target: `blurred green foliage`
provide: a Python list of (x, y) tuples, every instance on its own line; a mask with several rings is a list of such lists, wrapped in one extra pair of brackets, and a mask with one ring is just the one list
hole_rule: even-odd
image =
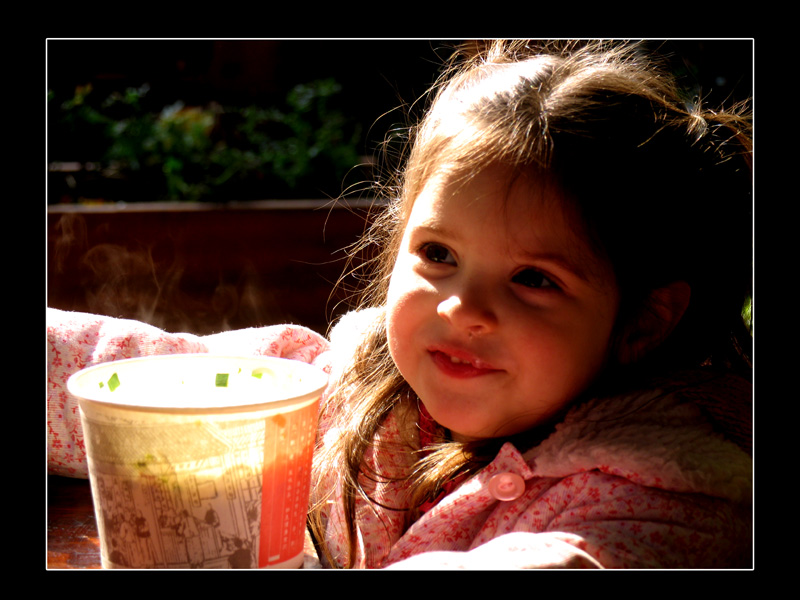
[[(78, 179), (73, 175), (67, 193), (76, 199), (85, 198), (133, 201), (173, 200), (196, 201), (218, 201), (331, 196), (339, 195), (345, 174), (360, 162), (357, 150), (361, 134), (360, 128), (335, 107), (333, 101), (342, 88), (333, 79), (326, 79), (298, 85), (287, 94), (284, 105), (277, 107), (226, 107), (213, 103), (207, 106), (187, 106), (179, 100), (155, 112), (145, 106), (149, 87), (131, 88), (98, 100), (90, 85), (76, 88), (73, 97), (60, 102), (49, 93), (50, 162), (67, 161), (89, 162), (96, 173)], [(65, 188), (51, 176), (51, 201), (64, 201)]]
[(742, 318), (747, 328), (752, 336), (752, 323), (751, 318), (752, 300), (751, 296), (748, 295), (742, 310)]

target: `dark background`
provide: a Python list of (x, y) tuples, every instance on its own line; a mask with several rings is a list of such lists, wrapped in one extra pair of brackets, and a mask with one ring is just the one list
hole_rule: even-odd
[[(211, 102), (236, 105), (258, 104), (267, 106), (280, 102), (294, 84), (332, 77), (343, 87), (336, 106), (360, 124), (363, 134), (359, 152), (369, 157), (390, 129), (406, 123), (405, 109), (424, 93), (439, 72), (439, 66), (456, 40), (166, 40), (52, 40), (48, 41), (47, 68), (48, 87), (60, 101), (71, 95), (76, 86), (90, 83), (99, 97), (147, 83), (150, 87), (146, 100), (155, 111), (179, 99), (187, 105), (205, 105)], [(752, 94), (753, 40), (687, 40), (647, 41), (646, 46), (668, 58), (672, 69), (692, 93), (698, 93), (713, 106), (729, 99), (744, 99)], [(48, 160), (70, 160), (81, 141), (50, 136)]]
[[(53, 96), (49, 110), (51, 129), (48, 139), (48, 161), (98, 161), (101, 157), (95, 142), (85, 135), (67, 135), (56, 119), (58, 106), (74, 94), (76, 87), (91, 84), (93, 101), (127, 89), (149, 85), (143, 108), (155, 113), (179, 100), (187, 106), (207, 106), (213, 102), (225, 107), (280, 107), (294, 85), (332, 78), (342, 87), (332, 100), (331, 107), (360, 128), (361, 138), (356, 145), (358, 155), (369, 160), (388, 131), (406, 124), (406, 108), (425, 92), (434, 79), (446, 51), (445, 44), (432, 41), (348, 40), (308, 41), (292, 40), (222, 41), (200, 40), (51, 40), (48, 45), (48, 88)], [(337, 196), (345, 186), (356, 182), (343, 182), (339, 173), (337, 181), (319, 181), (317, 196)], [(286, 190), (272, 191), (269, 185), (263, 185), (263, 197), (287, 197)], [(307, 197), (315, 191), (314, 187), (298, 191), (299, 197)]]
[(179, 98), (190, 104), (204, 104), (212, 100), (230, 104), (257, 102), (270, 103), (280, 99), (293, 84), (332, 76), (343, 85), (343, 93), (350, 112), (366, 124), (370, 124), (382, 113), (396, 107), (400, 97), (408, 102), (423, 93), (437, 71), (437, 53), (448, 43), (423, 40), (396, 41), (392, 40), (221, 40), (50, 40), (48, 46), (48, 86), (56, 91), (69, 93), (74, 86), (92, 82), (98, 89), (110, 91), (149, 82), (154, 104), (166, 104)]
[[(347, 102), (365, 124), (369, 124), (386, 111), (396, 108), (400, 102), (411, 102), (424, 92), (437, 73), (440, 63), (456, 40), (145, 40), (48, 40), (48, 85), (51, 89), (69, 92), (74, 86), (90, 82), (109, 91), (148, 82), (157, 96), (166, 103), (180, 97), (188, 104), (209, 102), (272, 101), (294, 83), (332, 76), (342, 83)], [(675, 71), (686, 78), (687, 85), (699, 85), (711, 100), (727, 97), (732, 91), (739, 99), (751, 94), (753, 41), (745, 39), (715, 40), (658, 40), (645, 42), (647, 47), (670, 58)]]
[[(258, 206), (209, 210), (145, 209), (67, 205), (48, 206), (48, 306), (141, 320), (167, 330), (203, 334), (229, 329), (292, 322), (304, 324), (324, 334), (329, 322), (347, 309), (348, 290), (334, 285), (346, 266), (343, 248), (357, 240), (370, 217), (364, 208), (289, 208), (271, 200)], [(358, 152), (367, 157), (375, 155), (387, 132), (407, 124), (407, 110), (434, 81), (453, 41), (405, 40), (171, 40), (49, 40), (47, 48), (47, 88), (59, 99), (71, 97), (76, 87), (90, 83), (99, 96), (149, 83), (146, 101), (155, 112), (177, 100), (200, 107), (212, 102), (237, 105), (278, 103), (293, 85), (332, 76), (342, 87), (337, 107), (362, 126)], [(697, 93), (713, 105), (747, 98), (752, 94), (753, 44), (751, 40), (680, 40), (647, 42), (649, 47), (669, 56), (671, 68), (692, 95)], [(94, 160), (82, 140), (55, 135), (53, 127), (48, 133), (48, 160)], [(342, 181), (318, 182), (329, 191), (320, 199), (337, 197)]]

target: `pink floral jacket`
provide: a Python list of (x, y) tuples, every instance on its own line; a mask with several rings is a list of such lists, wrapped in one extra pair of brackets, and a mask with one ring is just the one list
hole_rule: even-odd
[[(549, 439), (523, 454), (507, 442), (492, 462), (441, 500), (404, 532), (402, 512), (381, 508), (396, 506), (404, 489), (396, 483), (378, 484), (373, 494), (376, 504), (357, 503), (359, 532), (356, 565), (365, 568), (437, 569), (446, 568), (494, 569), (533, 568), (751, 568), (752, 461), (749, 455), (750, 386), (736, 378), (726, 377), (712, 381), (701, 378), (677, 391), (656, 389), (634, 395), (591, 401), (571, 410)], [(201, 337), (185, 334), (169, 334), (140, 322), (52, 310), (48, 310), (48, 468), (51, 473), (86, 478), (86, 463), (77, 403), (65, 389), (68, 375), (94, 363), (149, 354), (200, 352), (274, 355), (316, 364), (336, 376), (359, 330), (348, 319), (334, 330), (331, 345), (314, 331), (291, 325), (242, 330)], [(340, 509), (334, 498), (327, 517), (327, 541), (337, 563), (344, 563), (345, 542)], [(387, 475), (404, 472), (411, 459), (409, 452), (383, 450), (367, 455), (371, 465)], [(385, 441), (399, 438), (396, 420), (390, 415), (379, 434)]]

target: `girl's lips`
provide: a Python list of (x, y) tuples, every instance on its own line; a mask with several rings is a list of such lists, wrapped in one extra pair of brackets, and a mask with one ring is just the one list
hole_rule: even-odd
[(434, 363), (441, 371), (450, 376), (458, 378), (465, 378), (476, 377), (493, 373), (500, 371), (499, 370), (475, 356), (465, 351), (454, 349), (430, 348), (429, 353)]

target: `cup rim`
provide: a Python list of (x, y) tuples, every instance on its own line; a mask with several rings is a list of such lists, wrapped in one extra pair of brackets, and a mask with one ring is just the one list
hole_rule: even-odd
[[(318, 367), (301, 361), (279, 357), (200, 353), (179, 353), (181, 354), (152, 355), (102, 362), (84, 368), (72, 374), (67, 381), (67, 391), (77, 398), (81, 406), (88, 404), (103, 405), (117, 409), (144, 412), (182, 414), (209, 414), (251, 412), (266, 409), (277, 409), (293, 405), (302, 406), (319, 398), (327, 385), (329, 376)], [(150, 397), (138, 396), (135, 402), (129, 393), (115, 398), (107, 393), (101, 394), (84, 383), (99, 372), (112, 370), (117, 366), (124, 368), (128, 364), (148, 362), (183, 361), (187, 360), (228, 361), (245, 361), (253, 365), (260, 364), (267, 368), (271, 365), (298, 371), (304, 376), (300, 392), (287, 395), (277, 395), (265, 400), (257, 399), (250, 402), (233, 404), (227, 403), (211, 403), (205, 402), (201, 405), (171, 404), (161, 401), (157, 403)]]

